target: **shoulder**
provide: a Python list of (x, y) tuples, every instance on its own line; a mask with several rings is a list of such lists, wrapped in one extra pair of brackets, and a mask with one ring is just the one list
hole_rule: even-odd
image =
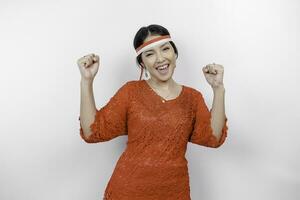
[(133, 80), (130, 80), (123, 82), (121, 85), (120, 89), (124, 90), (122, 89), (126, 90), (131, 88), (135, 86), (137, 83), (136, 82), (138, 81)]
[(190, 96), (193, 98), (199, 98), (200, 95), (202, 98), (202, 93), (197, 89), (193, 87), (186, 85), (184, 85), (184, 86), (186, 90), (186, 91), (189, 95)]
[(124, 92), (127, 96), (131, 96), (135, 94), (134, 93), (138, 90), (138, 86), (139, 88), (141, 84), (141, 81), (137, 80), (129, 80), (127, 81), (126, 81), (122, 83), (120, 88), (119, 89), (123, 94)]
[(129, 80), (125, 82), (122, 87), (126, 87), (124, 88), (131, 90), (137, 87), (141, 84), (141, 81), (137, 80)]
[(136, 85), (140, 83), (138, 82), (142, 82), (138, 80), (129, 80), (125, 82), (126, 85), (131, 86), (131, 87)]
[(187, 85), (183, 85), (185, 86), (186, 93), (185, 91), (185, 98), (184, 98), (187, 104), (188, 103), (192, 105), (192, 107), (196, 107), (199, 103), (202, 104), (204, 103), (202, 102), (205, 102), (203, 95), (201, 91), (193, 87)]

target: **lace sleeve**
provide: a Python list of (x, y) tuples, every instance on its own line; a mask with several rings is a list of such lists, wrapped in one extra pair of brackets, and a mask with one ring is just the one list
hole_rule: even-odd
[(195, 120), (194, 127), (189, 139), (189, 142), (209, 147), (216, 148), (222, 145), (224, 142), (227, 136), (227, 129), (228, 131), (227, 122), (227, 116), (225, 119), (225, 123), (222, 130), (222, 134), (220, 140), (218, 141), (216, 137), (213, 135), (213, 131), (211, 127), (211, 112), (209, 111), (207, 106), (201, 93), (197, 92), (195, 96), (195, 102), (194, 106), (195, 110), (194, 112), (195, 114), (194, 118)]
[[(122, 135), (127, 135), (127, 116), (129, 93), (128, 82), (126, 82), (110, 99), (103, 107), (96, 111), (94, 122), (90, 126), (92, 133), (88, 138), (84, 136), (82, 128), (80, 123), (80, 134), (81, 138), (85, 140), (88, 144), (89, 143), (105, 142)], [(80, 116), (79, 119), (80, 121)]]

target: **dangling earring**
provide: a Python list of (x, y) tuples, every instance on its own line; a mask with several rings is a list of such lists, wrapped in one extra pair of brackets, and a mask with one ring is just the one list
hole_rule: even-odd
[(148, 78), (148, 75), (146, 67), (145, 70), (145, 77)]

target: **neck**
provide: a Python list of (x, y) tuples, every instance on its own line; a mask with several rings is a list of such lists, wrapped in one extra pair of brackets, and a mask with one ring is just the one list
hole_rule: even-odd
[(158, 89), (169, 90), (175, 86), (176, 85), (175, 81), (171, 78), (169, 80), (165, 81), (161, 81), (151, 78), (148, 81), (152, 86)]

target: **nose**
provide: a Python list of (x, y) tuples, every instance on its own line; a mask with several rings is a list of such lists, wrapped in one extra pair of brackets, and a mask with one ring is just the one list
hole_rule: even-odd
[(164, 61), (164, 58), (161, 52), (159, 51), (157, 54), (157, 62), (159, 63)]

